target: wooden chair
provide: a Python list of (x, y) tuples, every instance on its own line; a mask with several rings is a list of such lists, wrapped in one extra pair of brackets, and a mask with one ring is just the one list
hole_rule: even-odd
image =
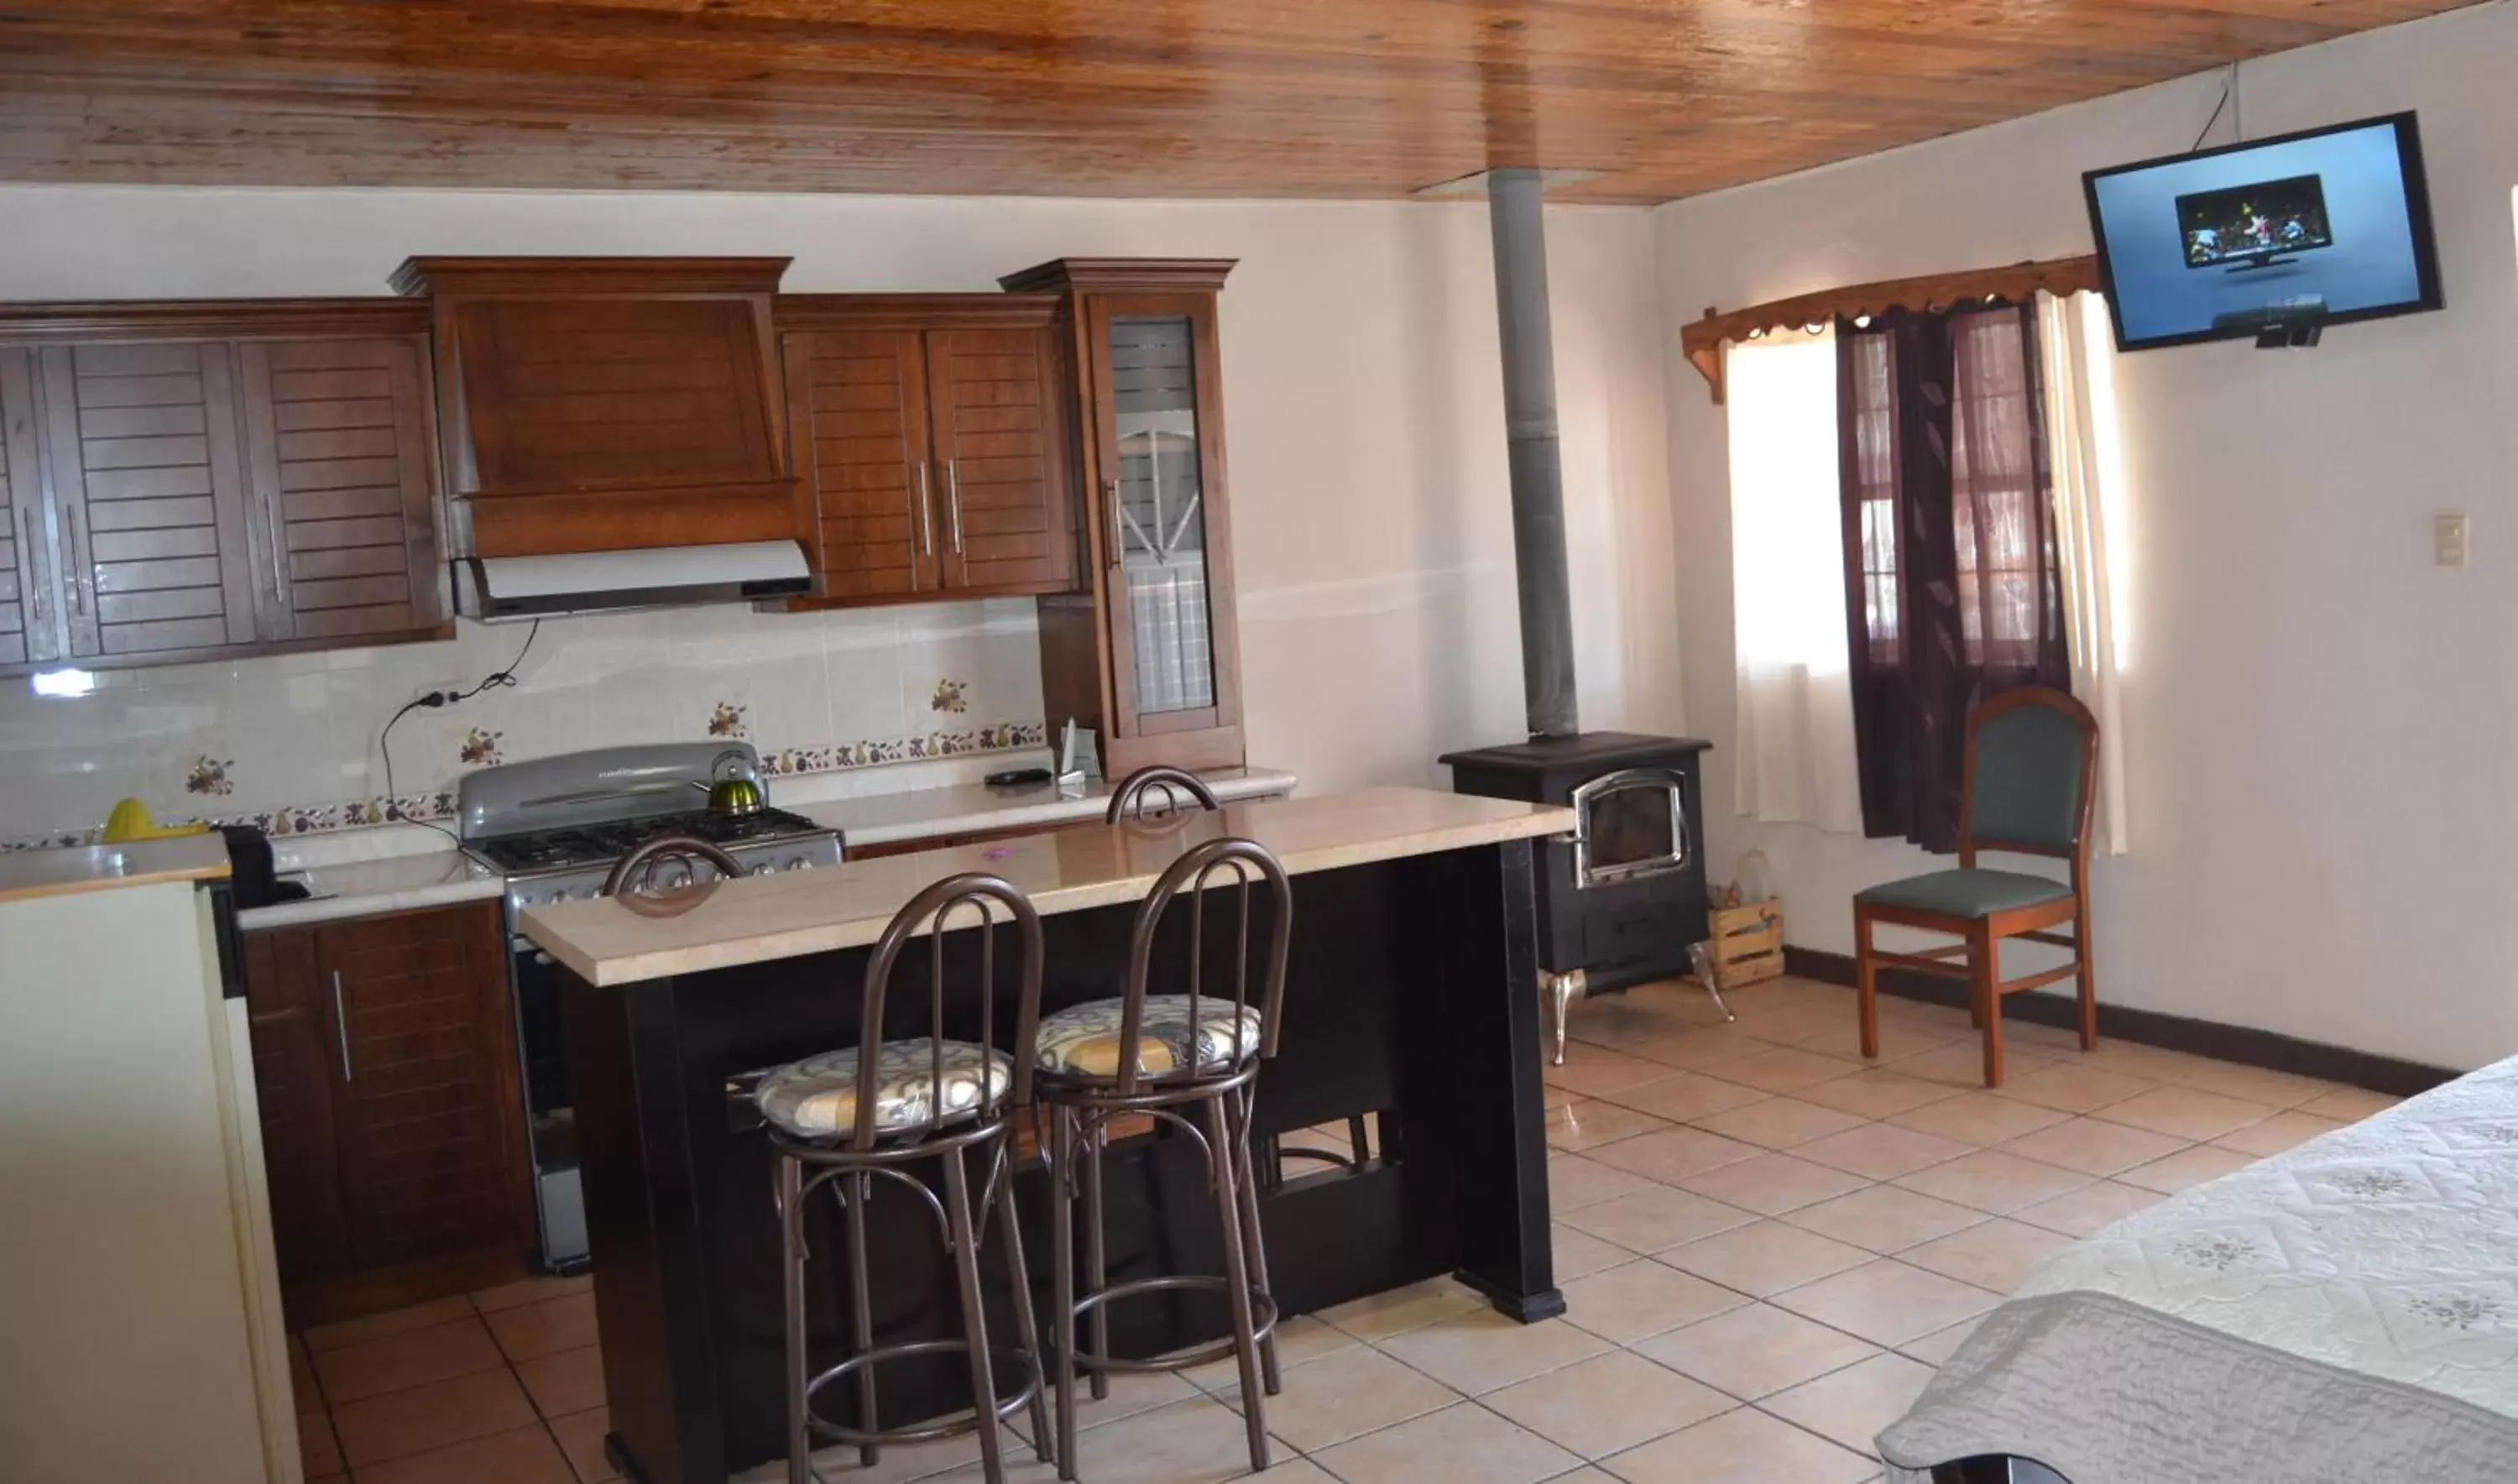
[[(1984, 1085), (2000, 1086), (2004, 1076), (2000, 998), (2072, 977), (2077, 978), (2080, 1039), (2085, 1051), (2097, 1045), (2097, 1006), (2090, 938), (2089, 845), (2098, 742), (2096, 719), (2082, 703), (2056, 689), (2024, 686), (1980, 705), (1968, 718), (1958, 868), (1900, 880), (1866, 889), (1853, 899), (1862, 1055), (1879, 1057), (1878, 971), (1888, 965), (1966, 978), (1971, 983), (1971, 1016), (1984, 1031)], [(2073, 948), (2073, 962), (2006, 982), (1999, 979), (1998, 944), (2011, 937)], [(1882, 951), (1872, 943), (1877, 923), (1955, 935), (1961, 942), (1908, 954)], [(2061, 857), (2068, 862), (2068, 882), (2021, 872), (1979, 869), (1975, 861), (1982, 851)], [(2050, 930), (2069, 922), (2070, 937)]]

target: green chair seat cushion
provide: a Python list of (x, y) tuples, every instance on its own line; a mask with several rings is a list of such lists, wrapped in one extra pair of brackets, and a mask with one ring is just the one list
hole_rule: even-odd
[(1963, 868), (1926, 874), (1873, 886), (1856, 895), (1859, 903), (1971, 919), (2070, 897), (2070, 887), (2048, 877), (2019, 872)]

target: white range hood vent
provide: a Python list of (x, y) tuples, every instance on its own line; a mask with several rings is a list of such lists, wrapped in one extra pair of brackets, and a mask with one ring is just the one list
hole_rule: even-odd
[(803, 594), (811, 589), (810, 571), (801, 544), (786, 540), (524, 556), (456, 558), (453, 572), (457, 611), (468, 618), (497, 621), (723, 602), (748, 602)]

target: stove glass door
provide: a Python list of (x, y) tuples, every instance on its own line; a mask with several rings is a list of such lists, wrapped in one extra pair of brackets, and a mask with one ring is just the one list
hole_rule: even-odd
[(1687, 865), (1683, 775), (1670, 768), (1642, 767), (1618, 770), (1577, 787), (1571, 802), (1579, 816), (1574, 864), (1577, 887), (1585, 889), (1620, 882), (1643, 879), (1678, 871)]

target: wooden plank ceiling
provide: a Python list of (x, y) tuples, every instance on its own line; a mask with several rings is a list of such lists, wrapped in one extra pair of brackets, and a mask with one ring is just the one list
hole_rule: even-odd
[(1496, 164), (1600, 171), (1562, 197), (1654, 202), (1802, 169), (2456, 7), (2464, 0), (0, 0), (0, 180), (210, 184), (652, 188), (1166, 196), (1390, 197)]

